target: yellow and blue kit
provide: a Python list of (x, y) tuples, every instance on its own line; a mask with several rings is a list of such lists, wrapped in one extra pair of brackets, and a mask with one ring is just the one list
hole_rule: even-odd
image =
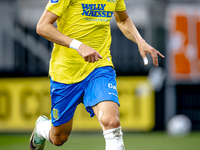
[(52, 80), (62, 83), (70, 84), (79, 82), (86, 78), (95, 68), (106, 66), (113, 66), (112, 59), (110, 54), (111, 36), (110, 25), (110, 21), (114, 11), (124, 11), (126, 8), (124, 0), (50, 0), (46, 7), (47, 10), (55, 14), (59, 17), (57, 21), (57, 29), (67, 36), (75, 39), (80, 41), (86, 45), (91, 47), (98, 51), (103, 58), (98, 61), (94, 63), (88, 63), (80, 56), (76, 50), (69, 48), (56, 44), (54, 46), (50, 63), (49, 75), (51, 76)]
[(55, 127), (68, 122), (73, 116), (76, 108), (79, 103), (83, 103), (91, 116), (95, 116), (91, 107), (101, 102), (109, 100), (115, 102), (119, 105), (116, 81), (115, 78), (116, 74), (113, 68), (112, 58), (110, 54), (111, 36), (110, 25), (110, 21), (114, 11), (123, 11), (126, 9), (124, 0), (50, 0), (46, 7), (47, 10), (59, 16), (57, 23), (57, 29), (65, 35), (80, 41), (86, 45), (95, 49), (104, 58), (94, 63), (88, 63), (80, 56), (76, 50), (62, 46), (58, 44), (54, 44), (50, 65), (49, 74), (50, 74), (51, 98), (52, 104), (51, 109), (52, 123)]
[(77, 83), (71, 84), (65, 84), (53, 81), (54, 80), (50, 79), (51, 91), (50, 89), (51, 97), (51, 121), (53, 125), (54, 126), (58, 126), (65, 123), (69, 121), (73, 118), (75, 110), (80, 103), (84, 104), (85, 108), (92, 118), (94, 114), (92, 107), (99, 103), (103, 101), (111, 101), (116, 103), (119, 105), (118, 95), (117, 91), (116, 78), (115, 80), (116, 75), (114, 69), (109, 66), (105, 66), (107, 67), (103, 67), (97, 68), (91, 73), (82, 81)]

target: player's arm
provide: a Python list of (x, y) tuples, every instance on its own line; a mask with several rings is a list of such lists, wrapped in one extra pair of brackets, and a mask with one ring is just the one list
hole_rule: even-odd
[[(137, 44), (139, 49), (140, 54), (145, 61), (146, 57), (146, 56), (149, 52), (153, 60), (153, 64), (156, 66), (158, 66), (158, 59), (157, 55), (161, 56), (163, 59), (164, 57), (160, 52), (156, 50), (148, 44), (145, 41), (141, 36), (135, 26), (132, 21), (129, 17), (126, 10), (124, 11), (115, 11), (114, 15), (118, 26), (125, 36), (129, 39)], [(148, 64), (148, 59), (147, 62)]]
[(78, 42), (72, 38), (69, 37), (60, 32), (53, 24), (59, 17), (53, 13), (47, 10), (45, 10), (37, 24), (36, 31), (37, 33), (45, 38), (50, 41), (57, 44), (67, 47), (75, 47), (80, 55), (85, 59), (85, 61), (91, 62), (95, 63), (94, 62), (99, 60), (99, 58), (102, 58), (100, 54), (97, 51), (90, 47), (80, 42)]

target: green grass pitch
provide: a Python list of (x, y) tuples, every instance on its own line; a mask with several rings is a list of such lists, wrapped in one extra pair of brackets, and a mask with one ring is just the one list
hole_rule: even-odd
[[(198, 132), (194, 132), (189, 135), (185, 137), (170, 137), (164, 132), (160, 132), (138, 133), (126, 133), (125, 131), (124, 135), (124, 139), (126, 150), (199, 150), (200, 148), (200, 133)], [(79, 132), (81, 133), (72, 133), (67, 143), (60, 147), (57, 147), (47, 142), (44, 150), (104, 150), (104, 139), (102, 133), (83, 133)], [(29, 150), (29, 145), (28, 143), (30, 134), (0, 134), (0, 150)]]

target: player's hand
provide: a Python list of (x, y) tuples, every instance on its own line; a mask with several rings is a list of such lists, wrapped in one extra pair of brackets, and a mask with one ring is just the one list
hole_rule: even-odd
[(161, 54), (161, 53), (145, 42), (145, 40), (139, 40), (141, 41), (137, 42), (140, 54), (142, 57), (144, 61), (144, 64), (147, 65), (148, 63), (148, 58), (147, 60), (146, 56), (149, 52), (151, 56), (152, 57), (154, 66), (156, 66), (157, 68), (158, 64), (158, 55), (163, 58), (165, 57), (165, 56)]
[(86, 62), (92, 62), (93, 63), (99, 60), (100, 59), (102, 59), (102, 56), (94, 49), (84, 44), (81, 44), (78, 50), (77, 50), (79, 54), (83, 57)]

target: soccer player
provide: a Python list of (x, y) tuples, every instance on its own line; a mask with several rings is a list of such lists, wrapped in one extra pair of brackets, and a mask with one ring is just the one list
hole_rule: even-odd
[[(83, 103), (90, 116), (96, 116), (102, 128), (105, 140), (106, 150), (124, 150), (123, 135), (119, 119), (119, 105), (116, 81), (115, 79), (116, 75), (113, 67), (112, 58), (110, 54), (111, 37), (110, 24), (111, 17), (114, 14), (117, 24), (120, 29), (126, 37), (137, 44), (141, 55), (145, 64), (149, 64), (146, 56), (148, 52), (152, 56), (154, 65), (158, 66), (158, 55), (164, 58), (162, 54), (146, 43), (140, 35), (127, 13), (124, 0), (50, 0), (37, 25), (37, 33), (55, 44), (54, 46), (50, 62), (50, 67), (49, 71), (50, 79), (50, 90), (52, 106), (51, 107), (51, 121), (45, 116), (41, 116), (37, 119), (34, 130), (30, 139), (30, 149), (44, 150), (45, 140), (47, 140), (53, 144), (59, 146), (66, 142), (72, 130), (73, 116), (78, 104)], [(56, 20), (57, 22), (57, 29), (53, 25)]]

